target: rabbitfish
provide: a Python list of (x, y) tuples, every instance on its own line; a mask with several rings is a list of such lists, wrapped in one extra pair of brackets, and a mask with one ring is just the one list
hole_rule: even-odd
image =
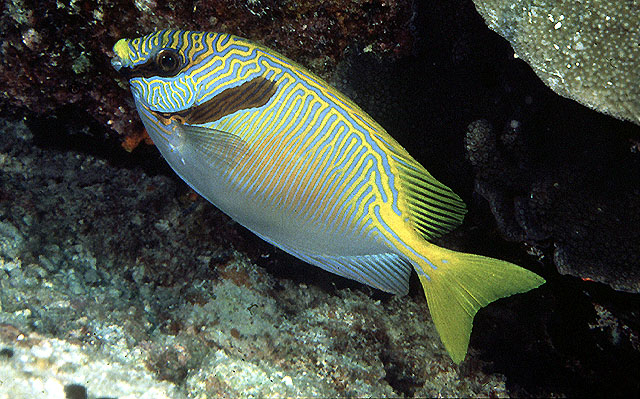
[(230, 34), (165, 30), (134, 39), (121, 39), (115, 44), (113, 66), (128, 78), (138, 112), (150, 137), (171, 167), (186, 183), (228, 215), (265, 240), (308, 263), (390, 293), (406, 294), (412, 269), (416, 271), (423, 288), (433, 321), (446, 349), (456, 364), (465, 359), (474, 316), (478, 309), (499, 298), (530, 290), (545, 282), (540, 276), (505, 261), (444, 249), (428, 242), (460, 225), (466, 212), (463, 200), (436, 179), (362, 109), (316, 75), (274, 51)]

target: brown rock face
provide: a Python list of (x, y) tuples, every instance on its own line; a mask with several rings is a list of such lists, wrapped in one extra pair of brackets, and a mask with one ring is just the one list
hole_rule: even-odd
[(0, 85), (4, 88), (0, 97), (0, 106), (11, 114), (34, 113), (40, 116), (60, 112), (74, 113), (74, 117), (94, 119), (108, 131), (112, 130), (124, 137), (123, 147), (133, 149), (146, 136), (132, 106), (126, 85), (111, 68), (109, 61), (112, 46), (119, 38), (139, 36), (161, 28), (177, 28), (228, 32), (252, 39), (274, 48), (324, 76), (331, 75), (346, 46), (356, 43), (377, 52), (396, 54), (406, 53), (411, 47), (412, 39), (408, 29), (412, 8), (409, 0), (333, 0), (319, 3), (313, 2), (262, 0), (171, 1), (161, 0), (108, 0), (63, 2), (26, 0), (8, 0), (0, 13)]

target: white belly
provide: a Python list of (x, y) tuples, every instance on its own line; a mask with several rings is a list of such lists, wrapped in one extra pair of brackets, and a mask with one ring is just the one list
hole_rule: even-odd
[(173, 136), (172, 141), (168, 141), (151, 130), (147, 129), (159, 150), (172, 168), (189, 186), (237, 222), (268, 241), (280, 247), (310, 254), (347, 256), (373, 254), (389, 251), (387, 247), (372, 236), (362, 237), (354, 231), (336, 231), (316, 222), (305, 221), (302, 217), (286, 210), (248, 197), (230, 184), (223, 176), (224, 170), (214, 166), (197, 151), (178, 137)]

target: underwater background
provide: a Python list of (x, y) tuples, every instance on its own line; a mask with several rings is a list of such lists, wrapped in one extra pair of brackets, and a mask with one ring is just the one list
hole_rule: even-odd
[[(640, 3), (611, 1), (485, 1), (333, 0), (329, 1), (223, 0), (47, 1), (5, 0), (0, 16), (0, 110), (0, 398), (184, 398), (228, 397), (639, 396), (640, 387)], [(457, 367), (447, 356), (430, 319), (417, 277), (407, 297), (389, 295), (305, 264), (257, 238), (189, 189), (169, 168), (144, 133), (125, 80), (110, 68), (111, 48), (120, 37), (136, 37), (161, 28), (195, 29), (233, 33), (274, 48), (327, 79), (362, 107), (438, 179), (460, 195), (470, 209), (462, 226), (435, 242), (443, 246), (511, 261), (543, 276), (548, 282), (539, 289), (495, 302), (476, 315), (468, 358)]]

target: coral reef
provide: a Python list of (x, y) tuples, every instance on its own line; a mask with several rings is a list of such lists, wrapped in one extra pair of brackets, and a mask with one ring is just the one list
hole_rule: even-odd
[(578, 2), (570, 0), (545, 0), (541, 1), (519, 0), (474, 0), (477, 10), (484, 18), (488, 26), (509, 41), (515, 51), (516, 56), (526, 61), (540, 78), (555, 92), (601, 112), (640, 124), (640, 9), (635, 1), (601, 0), (590, 0)]
[[(509, 240), (526, 242), (534, 247), (545, 248), (560, 272), (608, 284), (615, 289), (638, 293), (640, 289), (640, 247), (636, 242), (640, 232), (640, 190), (637, 183), (638, 158), (623, 146), (597, 145), (611, 133), (606, 131), (594, 132), (591, 137), (564, 142), (551, 151), (553, 139), (549, 138), (543, 149), (526, 140), (532, 136), (516, 120), (512, 120), (499, 136), (485, 119), (470, 123), (466, 138), (467, 155), (476, 173), (475, 189), (487, 200), (502, 232)], [(613, 177), (603, 171), (617, 170)]]

